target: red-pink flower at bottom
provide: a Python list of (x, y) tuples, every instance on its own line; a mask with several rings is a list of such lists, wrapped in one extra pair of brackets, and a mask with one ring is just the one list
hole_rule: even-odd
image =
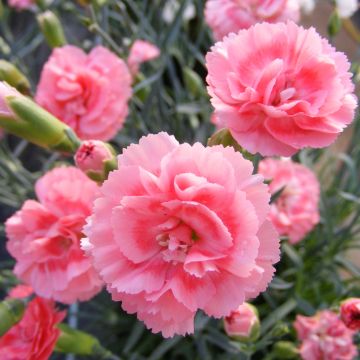
[(294, 324), (299, 339), (302, 343), (300, 349), (300, 355), (303, 360), (353, 360), (357, 354), (356, 346), (353, 343), (353, 338), (354, 332), (346, 327), (337, 314), (331, 311), (326, 310), (317, 313), (314, 317), (307, 317), (298, 315)]
[(67, 313), (56, 311), (54, 302), (37, 297), (29, 303), (22, 319), (5, 334), (0, 339), (0, 359), (5, 360), (48, 360), (53, 350), (56, 342), (60, 334), (60, 330), (56, 327), (64, 318)]
[(341, 318), (347, 327), (353, 330), (360, 331), (360, 298), (351, 298), (344, 301), (341, 305), (340, 310), (341, 314)]
[(260, 175), (252, 175), (254, 165), (232, 149), (219, 146), (205, 147), (199, 143), (192, 145), (178, 143), (174, 137), (164, 133), (142, 137), (139, 143), (128, 146), (118, 158), (119, 169), (112, 172), (101, 188), (101, 194), (95, 202), (93, 214), (84, 230), (89, 238), (81, 244), (93, 260), (93, 264), (105, 282), (114, 300), (122, 301), (122, 306), (128, 313), (135, 313), (154, 332), (161, 332), (166, 337), (194, 332), (194, 314), (200, 309), (209, 315), (218, 318), (228, 315), (247, 299), (256, 296), (266, 289), (274, 273), (273, 264), (279, 260), (279, 239), (270, 222), (266, 220), (269, 209), (269, 192)]

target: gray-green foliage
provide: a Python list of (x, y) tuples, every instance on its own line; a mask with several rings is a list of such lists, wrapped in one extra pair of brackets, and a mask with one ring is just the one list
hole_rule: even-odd
[[(279, 340), (295, 341), (294, 331), (291, 326), (296, 314), (312, 315), (318, 310), (337, 306), (340, 300), (352, 296), (360, 296), (360, 267), (349, 259), (349, 252), (360, 251), (360, 186), (360, 127), (357, 119), (346, 135), (349, 139), (349, 145), (340, 150), (305, 150), (297, 156), (297, 160), (316, 170), (322, 184), (321, 205), (321, 223), (305, 240), (294, 247), (283, 240), (281, 261), (277, 266), (276, 276), (267, 291), (253, 302), (258, 307), (262, 324), (262, 335), (255, 344), (245, 345), (233, 342), (224, 334), (221, 321), (211, 319), (200, 313), (196, 316), (196, 330), (193, 336), (164, 340), (161, 336), (151, 334), (135, 317), (122, 312), (119, 303), (112, 303), (105, 291), (90, 302), (81, 305), (77, 315), (80, 328), (97, 336), (103, 345), (122, 358), (131, 360), (182, 359), (265, 359), (271, 351), (273, 344)], [(210, 122), (211, 107), (205, 85), (206, 70), (204, 56), (212, 44), (211, 35), (204, 22), (203, 15), (204, 0), (179, 0), (177, 12), (169, 23), (163, 19), (163, 10), (168, 0), (110, 0), (102, 7), (93, 6), (82, 8), (72, 1), (55, 0), (51, 6), (62, 22), (69, 42), (87, 49), (99, 44), (105, 45), (125, 59), (131, 43), (138, 38), (151, 41), (161, 49), (161, 58), (142, 67), (143, 72), (134, 87), (128, 119), (124, 128), (112, 142), (117, 150), (139, 139), (144, 134), (165, 131), (175, 135), (179, 141), (204, 143), (214, 130)], [(69, 160), (36, 148), (13, 138), (5, 138), (0, 144), (0, 198), (3, 220), (19, 207), (26, 198), (33, 197), (33, 182), (56, 162)], [(28, 76), (34, 92), (41, 68), (50, 51), (38, 29), (34, 14), (28, 13), (18, 14), (6, 8), (0, 24), (0, 50), (2, 57), (13, 62)], [(9, 256), (0, 262), (0, 287), (7, 288), (14, 282), (8, 272), (12, 263)], [(195, 9), (195, 18), (184, 20), (184, 12), (190, 3)]]

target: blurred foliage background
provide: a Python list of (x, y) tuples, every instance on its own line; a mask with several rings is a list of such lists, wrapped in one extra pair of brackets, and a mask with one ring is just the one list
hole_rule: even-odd
[[(274, 344), (280, 340), (296, 341), (291, 324), (297, 314), (313, 315), (317, 310), (336, 307), (340, 300), (352, 296), (360, 296), (360, 126), (358, 118), (333, 147), (323, 150), (303, 150), (295, 159), (313, 169), (317, 174), (322, 185), (321, 208), (321, 222), (309, 236), (295, 247), (283, 241), (281, 262), (277, 266), (276, 276), (267, 291), (253, 302), (260, 312), (261, 336), (258, 341), (247, 345), (233, 342), (224, 334), (221, 322), (198, 313), (195, 334), (184, 338), (177, 337), (165, 341), (160, 335), (153, 335), (133, 316), (128, 315), (121, 310), (120, 304), (112, 302), (109, 295), (104, 292), (88, 303), (73, 305), (69, 312), (70, 323), (98, 337), (103, 345), (123, 359), (135, 360), (178, 359), (240, 359), (274, 359), (271, 352)], [(179, 141), (205, 143), (214, 130), (209, 118), (212, 111), (205, 85), (206, 70), (204, 57), (213, 41), (203, 16), (204, 0), (109, 0), (102, 6), (93, 5), (83, 6), (74, 1), (54, 0), (48, 7), (60, 17), (68, 42), (87, 50), (99, 44), (105, 45), (124, 59), (128, 56), (130, 46), (135, 39), (144, 39), (156, 44), (161, 50), (161, 58), (144, 65), (134, 85), (129, 114), (125, 126), (112, 142), (118, 151), (132, 142), (137, 142), (142, 135), (163, 130), (175, 135)], [(6, 134), (0, 142), (0, 214), (2, 222), (21, 206), (25, 199), (34, 197), (33, 184), (40, 175), (60, 162), (72, 162), (72, 159), (52, 154)], [(17, 12), (4, 5), (0, 25), (0, 53), (2, 58), (18, 66), (29, 79), (34, 93), (41, 69), (51, 51), (46, 43), (36, 20), (36, 13), (42, 10)], [(1, 224), (0, 259), (0, 287), (3, 295), (17, 282), (11, 272), (13, 262), (5, 250), (5, 237)], [(305, 25), (319, 26), (322, 34), (327, 25), (331, 6), (322, 0), (312, 17), (304, 18)], [(332, 40), (340, 44), (353, 60), (355, 71), (359, 45), (344, 31)], [(54, 359), (75, 359), (72, 355), (55, 355)]]

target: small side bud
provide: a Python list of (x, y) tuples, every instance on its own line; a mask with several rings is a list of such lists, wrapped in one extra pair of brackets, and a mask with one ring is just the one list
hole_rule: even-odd
[(98, 182), (102, 182), (107, 179), (109, 172), (117, 168), (117, 164), (114, 150), (111, 145), (98, 140), (87, 140), (82, 142), (76, 153), (74, 157), (75, 162), (78, 168), (80, 169), (86, 174), (93, 180)]
[(206, 93), (204, 84), (200, 76), (195, 72), (191, 69), (187, 67), (186, 66), (183, 70), (184, 80), (186, 88), (194, 98), (198, 97)]
[(330, 16), (328, 24), (328, 33), (330, 37), (332, 37), (336, 36), (339, 32), (341, 28), (342, 24), (342, 21), (337, 10), (334, 10)]
[(244, 342), (253, 342), (257, 340), (260, 334), (260, 323), (257, 310), (252, 304), (245, 303), (240, 305), (238, 309), (234, 311), (228, 316), (224, 318), (224, 328), (227, 335), (232, 338), (239, 341)]
[(59, 330), (60, 329), (61, 333), (57, 341), (55, 349), (59, 352), (67, 353), (71, 353), (77, 355), (85, 356), (89, 356), (93, 357), (97, 359), (104, 359), (111, 358), (111, 352), (103, 348), (98, 340), (93, 336), (85, 332), (75, 329), (74, 329), (63, 323), (58, 325)]
[(6, 333), (10, 328), (20, 321), (22, 317), (25, 310), (25, 301), (18, 299), (8, 299), (1, 302), (0, 305), (0, 337)]
[(222, 145), (225, 147), (231, 146), (232, 147), (237, 151), (242, 152), (243, 150), (241, 147), (232, 136), (229, 130), (227, 129), (220, 129), (211, 136), (208, 140), (207, 145), (209, 146)]
[(298, 350), (294, 344), (288, 341), (278, 341), (274, 346), (273, 351), (274, 359), (293, 359), (298, 358)]
[(63, 28), (57, 16), (53, 12), (49, 11), (45, 11), (45, 12), (38, 15), (37, 18), (39, 26), (49, 46), (52, 48), (64, 46), (67, 43)]
[(0, 81), (4, 81), (13, 87), (23, 94), (28, 95), (30, 92), (30, 84), (28, 80), (24, 74), (15, 66), (9, 62), (1, 59), (0, 62)]
[(70, 127), (65, 124), (31, 100), (4, 82), (0, 82), (0, 126), (8, 132), (25, 139), (37, 145), (53, 150), (69, 153), (74, 152), (78, 146), (80, 142)]
[(348, 328), (352, 330), (359, 331), (360, 329), (360, 298), (349, 298), (341, 303), (340, 308), (340, 312), (341, 318), (344, 323)]

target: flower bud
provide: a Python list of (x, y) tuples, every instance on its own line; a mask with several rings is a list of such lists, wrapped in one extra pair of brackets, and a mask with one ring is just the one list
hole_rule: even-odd
[(238, 307), (238, 309), (230, 313), (230, 315), (224, 318), (224, 325), (225, 331), (230, 337), (243, 342), (250, 342), (254, 341), (259, 337), (260, 331), (260, 324), (257, 309), (253, 306), (247, 303), (244, 303)]
[(40, 28), (48, 44), (51, 48), (60, 47), (67, 43), (63, 29), (61, 24), (57, 16), (53, 12), (49, 11), (45, 11), (45, 12), (38, 15), (37, 18)]
[(334, 10), (329, 19), (328, 28), (328, 33), (330, 37), (333, 37), (337, 35), (341, 29), (342, 23), (342, 21), (337, 10)]
[(359, 331), (360, 329), (360, 298), (350, 298), (341, 303), (340, 310), (341, 318), (344, 323), (349, 329)]
[(274, 346), (273, 352), (274, 358), (275, 359), (291, 359), (298, 358), (298, 350), (294, 344), (288, 341), (278, 341)]
[(115, 156), (115, 152), (112, 147), (108, 144), (98, 140), (86, 140), (81, 144), (74, 157), (75, 162), (78, 168), (82, 170), (86, 174), (93, 180), (99, 182), (103, 182), (107, 177), (109, 172), (117, 168), (117, 164)]
[(97, 359), (102, 359), (111, 358), (111, 352), (110, 352), (102, 347), (97, 339), (91, 335), (85, 332), (75, 329), (74, 329), (63, 323), (62, 323), (57, 326), (62, 331), (57, 341), (56, 346), (56, 351), (75, 354), (75, 355), (90, 356)]
[(19, 69), (9, 62), (1, 59), (0, 62), (0, 81), (4, 81), (15, 88), (19, 91), (24, 94), (29, 94), (30, 92), (30, 84), (28, 80), (23, 73), (21, 73)]
[(231, 146), (232, 147), (237, 151), (243, 152), (241, 147), (232, 136), (229, 130), (224, 128), (219, 130), (212, 135), (208, 140), (207, 145), (209, 146), (222, 145), (225, 147)]
[(1, 302), (0, 305), (0, 337), (6, 333), (10, 328), (20, 321), (23, 315), (25, 308), (25, 301), (18, 299), (8, 299)]
[(201, 78), (198, 74), (188, 67), (185, 67), (183, 70), (184, 80), (186, 88), (194, 97), (198, 97), (206, 93), (204, 84)]
[(65, 152), (74, 152), (80, 142), (70, 127), (59, 120), (28, 98), (19, 93), (17, 90), (11, 87), (6, 83), (0, 81), (0, 127), (4, 128), (9, 133), (16, 135), (29, 141), (37, 145), (50, 149)]

